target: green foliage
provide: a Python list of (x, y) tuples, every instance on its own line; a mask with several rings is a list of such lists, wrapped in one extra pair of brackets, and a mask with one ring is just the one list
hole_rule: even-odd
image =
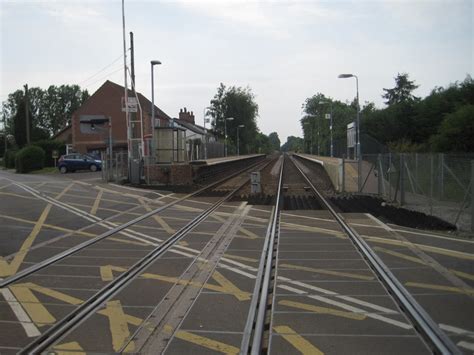
[(397, 141), (388, 143), (389, 150), (392, 152), (403, 153), (409, 153), (422, 152), (426, 151), (426, 146), (423, 144), (417, 144), (405, 139), (402, 139)]
[(46, 90), (36, 87), (28, 88), (28, 106), (25, 105), (25, 92), (22, 90), (18, 90), (10, 94), (5, 102), (3, 102), (2, 114), (6, 119), (6, 125), (7, 133), (14, 134), (16, 143), (19, 147), (23, 147), (26, 143), (26, 107), (28, 107), (30, 122), (31, 141), (47, 139), (71, 122), (72, 113), (79, 108), (82, 104), (89, 96), (87, 90), (81, 90), (79, 86), (75, 85), (66, 85), (56, 86), (52, 85)]
[(15, 168), (15, 158), (17, 151), (18, 150), (7, 150), (6, 154), (5, 154), (3, 163), (4, 163), (5, 168), (10, 169)]
[(273, 151), (279, 151), (281, 143), (277, 132), (273, 132), (268, 135), (269, 140), (270, 144)]
[(454, 112), (446, 115), (438, 130), (439, 133), (435, 135), (430, 139), (433, 147), (436, 151), (449, 152), (474, 152), (474, 105), (466, 105), (461, 107)]
[(293, 152), (303, 152), (304, 146), (304, 139), (299, 137), (291, 136), (289, 136), (286, 143), (285, 143), (281, 146), (281, 150), (284, 152), (292, 151)]
[[(258, 106), (255, 101), (255, 97), (250, 88), (244, 88), (232, 86), (228, 88), (221, 83), (214, 98), (211, 101), (207, 112), (212, 118), (212, 126), (215, 133), (224, 140), (225, 123), (226, 121), (227, 131), (229, 152), (236, 151), (237, 126), (244, 125), (244, 127), (239, 129), (239, 138), (240, 154), (246, 154), (256, 152), (261, 148), (256, 140), (259, 133), (256, 121), (258, 114)], [(225, 121), (225, 117), (234, 119)]]
[(409, 75), (406, 73), (399, 74), (394, 78), (396, 83), (395, 87), (391, 89), (383, 89), (385, 92), (385, 94), (381, 96), (386, 100), (386, 105), (391, 105), (410, 102), (418, 100), (412, 93), (419, 85), (415, 85), (414, 81), (410, 81), (408, 78)]
[(54, 159), (52, 158), (52, 154), (53, 150), (57, 150), (59, 154), (59, 156), (66, 154), (66, 146), (64, 142), (57, 140), (52, 140), (46, 139), (48, 140), (43, 140), (37, 141), (33, 143), (32, 144), (39, 147), (43, 149), (45, 153), (44, 166), (46, 167), (50, 167), (54, 166)]
[(258, 132), (256, 138), (255, 144), (255, 148), (254, 152), (260, 154), (270, 154), (274, 152), (274, 148), (271, 143), (269, 137), (262, 133)]
[(43, 168), (44, 166), (45, 153), (43, 149), (35, 145), (31, 145), (23, 148), (16, 154), (15, 159), (15, 165), (17, 173), (27, 173), (34, 170), (38, 170)]

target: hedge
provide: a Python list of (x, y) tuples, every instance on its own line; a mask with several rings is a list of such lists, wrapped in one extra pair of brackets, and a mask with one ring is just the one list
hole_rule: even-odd
[(57, 150), (59, 152), (59, 156), (66, 154), (66, 146), (64, 142), (63, 141), (55, 140), (41, 140), (32, 143), (33, 145), (38, 146), (44, 150), (45, 154), (44, 166), (49, 167), (55, 166), (54, 165), (54, 159), (52, 158), (52, 154), (53, 150)]
[(19, 151), (15, 150), (7, 150), (6, 155), (5, 153), (3, 163), (5, 167), (5, 168), (9, 169), (11, 168), (15, 168), (15, 159), (16, 153)]
[(35, 170), (42, 169), (44, 166), (45, 153), (42, 148), (34, 145), (32, 145), (24, 148), (19, 151), (16, 155), (15, 160), (15, 164), (17, 173), (26, 173)]

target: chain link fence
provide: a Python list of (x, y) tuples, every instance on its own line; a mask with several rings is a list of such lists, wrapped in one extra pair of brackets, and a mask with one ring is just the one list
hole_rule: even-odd
[[(356, 162), (353, 163), (356, 176), (358, 180), (358, 190), (362, 193), (375, 194), (390, 202), (396, 202), (405, 207), (438, 217), (455, 225), (460, 229), (474, 231), (474, 196), (473, 192), (474, 176), (474, 154), (451, 154), (390, 153), (386, 154), (364, 154), (360, 163)], [(350, 173), (343, 178), (347, 181), (354, 178)]]

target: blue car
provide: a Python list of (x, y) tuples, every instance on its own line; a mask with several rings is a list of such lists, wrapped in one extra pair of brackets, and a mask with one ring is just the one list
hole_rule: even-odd
[(84, 154), (74, 153), (70, 154), (61, 156), (58, 162), (58, 168), (61, 173), (73, 172), (77, 170), (89, 170), (93, 172), (101, 170), (102, 165), (102, 161), (97, 159), (90, 155)]

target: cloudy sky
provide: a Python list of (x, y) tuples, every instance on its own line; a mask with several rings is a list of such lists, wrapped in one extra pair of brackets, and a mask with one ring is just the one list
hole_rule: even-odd
[[(135, 65), (138, 90), (150, 98), (150, 59), (160, 60), (163, 64), (155, 69), (155, 102), (170, 115), (175, 117), (182, 106), (194, 111), (198, 123), (202, 124), (203, 109), (208, 105), (220, 82), (227, 85), (250, 86), (259, 105), (258, 125), (263, 134), (277, 131), (283, 143), (288, 135), (301, 136), (299, 121), (302, 115), (301, 105), (307, 97), (319, 92), (339, 100), (351, 100), (355, 95), (355, 81), (337, 79), (338, 73), (353, 73), (359, 76), (361, 101), (371, 101), (382, 108), (382, 88), (394, 87), (393, 77), (399, 72), (407, 72), (420, 86), (416, 94), (425, 96), (436, 86), (444, 86), (473, 74), (474, 52), (474, 1), (416, 1), (257, 1), (125, 0), (126, 30), (135, 32)], [(93, 93), (107, 78), (123, 85), (121, 0), (42, 1), (0, 0), (0, 61), (0, 101), (6, 100), (7, 95), (25, 84), (46, 88), (52, 84), (78, 84)]]

